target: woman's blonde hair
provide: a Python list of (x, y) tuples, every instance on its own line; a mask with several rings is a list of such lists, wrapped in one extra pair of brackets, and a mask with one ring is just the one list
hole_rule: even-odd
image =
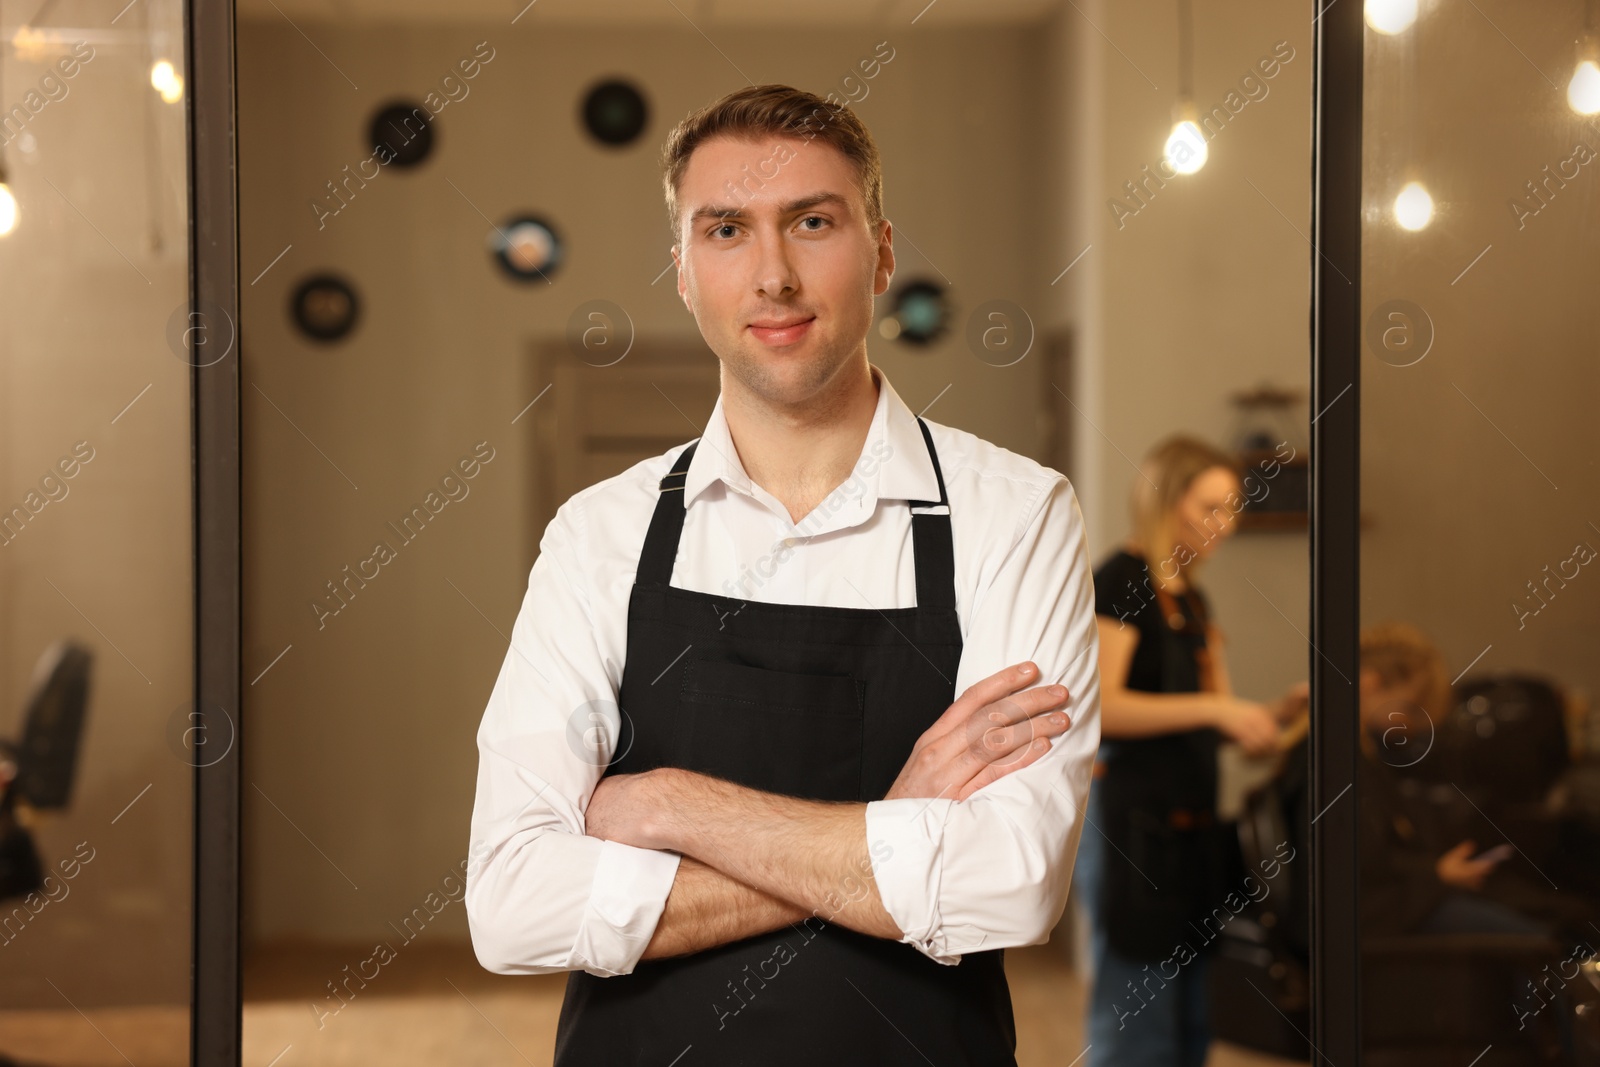
[(1375, 673), (1384, 688), (1408, 688), (1419, 706), (1437, 723), (1450, 711), (1453, 702), (1453, 687), (1448, 679), (1442, 653), (1418, 627), (1399, 621), (1384, 621), (1362, 629), (1359, 639), (1360, 667)]
[[(1179, 433), (1162, 440), (1147, 453), (1140, 467), (1140, 477), (1134, 480), (1131, 499), (1133, 538), (1159, 582), (1174, 575), (1160, 573), (1174, 553), (1178, 540), (1176, 510), (1178, 503), (1200, 475), (1214, 468), (1226, 469), (1242, 484), (1242, 473), (1236, 460), (1231, 454), (1197, 437)], [(1198, 556), (1187, 562), (1177, 561), (1184, 573), (1197, 574), (1200, 560)]]

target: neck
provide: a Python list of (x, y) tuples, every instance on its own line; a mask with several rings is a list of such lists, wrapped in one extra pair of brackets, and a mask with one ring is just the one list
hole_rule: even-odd
[[(1182, 593), (1187, 587), (1187, 578), (1181, 565), (1174, 576), (1169, 578), (1158, 572), (1159, 567), (1150, 567), (1150, 573), (1153, 579), (1164, 588), (1176, 593)], [(1124, 551), (1144, 559), (1149, 567), (1149, 554), (1135, 541), (1130, 539), (1124, 543)], [(1170, 559), (1176, 554), (1170, 554), (1166, 559)]]
[(723, 410), (739, 459), (750, 479), (784, 503), (796, 523), (849, 476), (862, 451), (878, 401), (879, 386), (866, 359), (847, 364), (825, 388), (803, 402), (791, 405), (778, 403), (740, 386), (724, 368)]

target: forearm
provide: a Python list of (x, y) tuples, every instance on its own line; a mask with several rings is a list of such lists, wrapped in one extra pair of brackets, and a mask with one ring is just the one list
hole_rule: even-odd
[(666, 906), (642, 958), (649, 959), (691, 954), (773, 930), (806, 918), (810, 911), (786, 900), (753, 888), (687, 855), (681, 858)]
[(651, 807), (653, 843), (691, 857), (752, 888), (797, 905), (802, 916), (814, 914), (870, 936), (899, 940), (904, 935), (885, 909), (875, 883), (866, 834), (865, 804), (811, 801), (767, 793), (685, 770), (654, 772), (655, 803)]
[(1216, 725), (1217, 701), (1212, 693), (1150, 693), (1124, 689), (1103, 693), (1101, 708), (1101, 737), (1107, 739), (1147, 737)]

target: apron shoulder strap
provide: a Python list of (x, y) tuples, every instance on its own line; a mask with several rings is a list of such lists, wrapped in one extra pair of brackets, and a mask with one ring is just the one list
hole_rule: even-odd
[(919, 415), (917, 421), (922, 433), (937, 480), (940, 498), (936, 501), (910, 500), (917, 587), (917, 607), (925, 609), (955, 610), (953, 539), (949, 506), (941, 468), (928, 425)]
[(682, 452), (670, 471), (660, 479), (658, 498), (641, 552), (636, 580), (639, 584), (669, 586), (681, 536), (685, 513), (682, 491), (685, 485), (687, 471), (698, 443), (697, 439)]

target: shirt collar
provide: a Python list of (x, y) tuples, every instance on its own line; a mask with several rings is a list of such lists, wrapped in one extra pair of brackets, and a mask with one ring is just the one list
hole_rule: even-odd
[[(881, 369), (869, 362), (869, 369), (878, 386), (877, 403), (862, 452), (855, 466), (865, 483), (859, 511), (860, 519), (871, 513), (879, 499), (900, 500), (938, 500), (938, 480), (916, 416), (900, 398)], [(753, 485), (738, 456), (725, 417), (722, 397), (720, 393), (685, 475), (684, 497), (686, 509), (709, 486), (719, 480), (732, 489), (754, 496)]]

